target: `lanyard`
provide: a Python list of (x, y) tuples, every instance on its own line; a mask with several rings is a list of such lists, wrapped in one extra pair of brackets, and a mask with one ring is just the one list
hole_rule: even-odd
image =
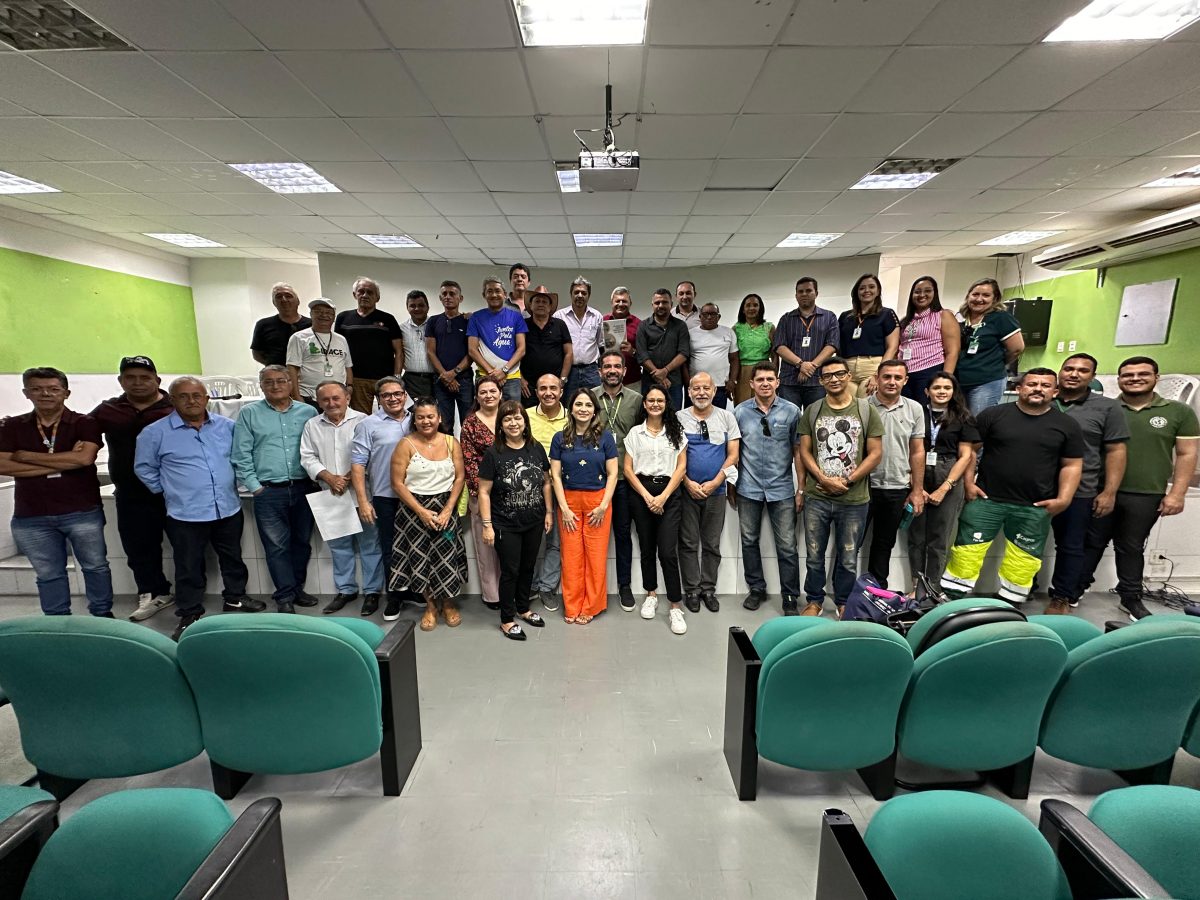
[(818, 312), (814, 312), (812, 316), (806, 320), (802, 313), (799, 318), (804, 328), (806, 335), (810, 333), (813, 324), (818, 315)]
[(322, 353), (326, 358), (327, 362), (332, 346), (332, 334), (330, 337), (328, 345), (322, 343), (317, 332), (313, 331), (313, 336), (319, 346)]
[(40, 421), (36, 421), (37, 428), (43, 444), (47, 449), (48, 454), (53, 454), (55, 451), (55, 446), (58, 428), (61, 420), (61, 418), (53, 423), (49, 438), (46, 434)]
[(615, 405), (611, 405), (608, 401), (607, 395), (605, 394), (606, 401), (604, 405), (606, 415), (610, 426), (614, 425), (615, 418), (619, 413), (621, 405), (623, 401), (623, 391), (617, 398)]

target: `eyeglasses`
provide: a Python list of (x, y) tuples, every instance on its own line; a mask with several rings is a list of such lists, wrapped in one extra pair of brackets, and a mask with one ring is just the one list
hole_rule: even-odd
[(762, 426), (762, 432), (763, 436), (769, 437), (773, 436), (770, 428), (769, 423), (765, 416), (764, 417), (761, 422)]
[(60, 394), (64, 392), (63, 388), (59, 386), (54, 386), (50, 387), (28, 387), (24, 389), (27, 394), (49, 395), (52, 396)]
[(842, 380), (850, 376), (848, 370), (844, 370), (839, 372), (822, 373), (819, 377), (819, 380), (824, 381)]
[(394, 400), (402, 400), (407, 394), (403, 391), (394, 391), (392, 392), (383, 393), (379, 395), (379, 399), (383, 401)]

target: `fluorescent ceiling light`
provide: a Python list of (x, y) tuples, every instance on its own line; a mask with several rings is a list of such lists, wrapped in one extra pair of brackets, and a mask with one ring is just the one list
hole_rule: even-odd
[(956, 163), (959, 159), (889, 159), (880, 164), (877, 168), (852, 185), (850, 189), (869, 190), (896, 190), (917, 188)]
[(1196, 166), (1173, 175), (1162, 177), (1142, 186), (1146, 187), (1183, 187), (1195, 185), (1200, 185), (1200, 166)]
[(1149, 40), (1165, 38), (1200, 18), (1200, 7), (1195, 0), (1094, 0), (1077, 14), (1068, 18), (1043, 41), (1106, 41)]
[(406, 235), (376, 234), (360, 234), (356, 236), (378, 247), (387, 249), (396, 248), (417, 248), (423, 246)]
[(27, 179), (11, 173), (0, 171), (0, 194), (16, 194), (60, 192), (59, 189)]
[(623, 234), (619, 233), (578, 233), (574, 235), (574, 240), (576, 247), (592, 247), (621, 246), (623, 243)]
[(512, 0), (524, 46), (599, 46), (638, 44), (643, 43), (646, 31), (647, 0)]
[(147, 237), (179, 246), (189, 248), (220, 248), (226, 245), (189, 233), (142, 233)]
[(791, 233), (776, 245), (777, 248), (789, 248), (798, 247), (817, 248), (822, 247), (839, 238), (843, 237), (845, 233)]
[(273, 191), (284, 194), (303, 193), (324, 193), (341, 192), (339, 188), (330, 182), (310, 167), (301, 163), (250, 163), (248, 164), (231, 164), (232, 168), (244, 174)]
[(1048, 230), (1044, 231), (1015, 231), (1007, 233), (998, 237), (980, 242), (977, 246), (1013, 246), (1033, 243), (1063, 233), (1058, 230)]
[(565, 193), (570, 192), (580, 192), (579, 173), (578, 168), (564, 169), (560, 168), (556, 172), (561, 192)]

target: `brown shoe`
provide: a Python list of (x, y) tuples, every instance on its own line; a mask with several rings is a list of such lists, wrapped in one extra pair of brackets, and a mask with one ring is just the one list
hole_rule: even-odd
[(437, 611), (435, 607), (428, 605), (420, 621), (420, 629), (427, 632), (434, 630), (437, 624)]
[(1050, 615), (1070, 615), (1070, 609), (1069, 602), (1065, 599), (1052, 597), (1043, 614)]
[(823, 611), (823, 607), (821, 603), (809, 602), (800, 614), (803, 616), (821, 616)]
[(451, 601), (444, 601), (442, 605), (442, 613), (445, 621), (448, 627), (456, 627), (462, 623), (461, 615), (454, 603)]

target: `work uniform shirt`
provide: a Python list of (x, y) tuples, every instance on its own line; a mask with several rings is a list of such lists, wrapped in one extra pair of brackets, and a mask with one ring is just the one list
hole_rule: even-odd
[(1191, 407), (1177, 401), (1167, 400), (1154, 393), (1150, 405), (1140, 410), (1134, 410), (1120, 400), (1130, 431), (1128, 450), (1128, 464), (1120, 490), (1131, 493), (1164, 494), (1173, 471), (1173, 456), (1176, 439), (1194, 440), (1200, 437), (1200, 429), (1195, 411)]
[[(14, 489), (14, 517), (53, 516), (89, 511), (101, 504), (97, 469), (95, 464), (48, 475), (16, 478)], [(90, 416), (64, 409), (58, 423), (48, 429), (39, 427), (35, 412), (9, 417), (0, 423), (0, 452), (24, 451), (37, 453), (70, 452), (78, 440), (102, 446), (103, 440), (99, 424)]]
[(1082, 498), (1094, 498), (1104, 487), (1104, 461), (1107, 446), (1116, 443), (1128, 443), (1130, 436), (1129, 427), (1120, 405), (1114, 400), (1087, 391), (1078, 401), (1068, 402), (1059, 398), (1054, 401), (1056, 408), (1079, 423), (1085, 443), (1083, 472), (1076, 496)]

